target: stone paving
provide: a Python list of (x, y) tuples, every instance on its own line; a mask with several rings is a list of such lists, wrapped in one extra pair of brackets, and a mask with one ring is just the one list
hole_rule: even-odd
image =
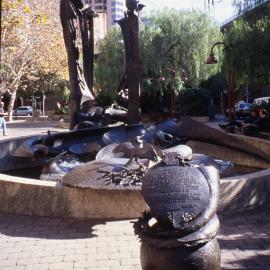
[[(70, 269), (78, 270), (83, 269), (111, 270), (115, 269), (124, 270), (132, 270), (141, 269), (139, 255), (140, 242), (134, 235), (131, 220), (110, 221), (102, 220), (89, 220), (39, 217), (0, 214), (0, 270), (15, 270)], [(230, 214), (224, 214), (220, 217), (221, 221), (221, 229), (218, 237), (221, 248), (223, 270), (236, 269), (243, 269), (266, 270), (270, 269), (270, 217), (269, 212), (270, 206)]]
[(67, 129), (63, 129), (59, 127), (59, 122), (57, 121), (30, 121), (18, 120), (11, 122), (7, 123), (7, 136), (2, 136), (2, 132), (0, 132), (0, 140), (3, 139), (9, 139), (11, 138), (24, 136), (41, 134), (45, 135), (49, 129), (52, 132), (62, 132), (67, 131)]
[[(7, 136), (2, 136), (2, 134), (0, 131), (0, 140), (3, 139), (7, 139), (16, 137), (32, 135), (41, 134), (46, 134), (49, 129), (52, 132), (64, 132), (69, 130), (67, 129), (63, 129), (59, 127), (59, 122), (57, 121), (31, 121), (18, 120), (11, 122), (7, 123)], [(208, 125), (212, 127), (217, 128), (221, 130), (218, 126), (219, 123), (223, 123), (224, 121), (224, 117), (220, 115), (217, 115), (216, 120), (213, 122), (209, 122)]]
[(256, 209), (224, 214), (220, 217), (221, 225), (221, 229), (218, 237), (220, 246), (222, 251), (222, 269), (239, 269), (270, 270), (270, 205)]

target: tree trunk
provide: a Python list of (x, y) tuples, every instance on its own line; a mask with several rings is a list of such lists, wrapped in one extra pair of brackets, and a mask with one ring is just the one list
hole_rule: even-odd
[[(9, 122), (13, 120), (13, 109), (15, 101), (16, 100), (17, 90), (13, 90), (9, 101), (8, 108), (8, 119), (7, 121)], [(17, 89), (17, 88), (18, 87), (14, 88)]]

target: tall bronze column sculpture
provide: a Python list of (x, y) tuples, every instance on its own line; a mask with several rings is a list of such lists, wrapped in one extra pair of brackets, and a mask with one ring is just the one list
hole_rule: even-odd
[[(85, 5), (83, 9), (81, 11), (81, 15), (79, 16), (80, 26), (80, 30), (82, 38), (82, 46), (83, 66), (84, 76), (88, 87), (90, 90), (93, 96), (94, 96), (93, 89), (93, 76), (94, 54), (94, 17), (98, 17), (98, 14), (93, 11), (89, 6)], [(88, 101), (88, 110), (91, 106), (91, 102), (89, 103)]]
[[(84, 6), (81, 0), (61, 0), (60, 5), (60, 17), (63, 30), (64, 39), (67, 52), (68, 60), (70, 88), (71, 93), (70, 98), (69, 112), (70, 116), (70, 129), (73, 129), (76, 123), (81, 106), (81, 104), (89, 100), (94, 100), (93, 92), (89, 91), (93, 89), (93, 25), (92, 21), (95, 14), (91, 9), (86, 6)], [(82, 56), (80, 58), (79, 41), (80, 36), (82, 39), (81, 43), (82, 45)], [(81, 58), (83, 59), (83, 68), (81, 67), (80, 62)]]
[(140, 1), (134, 0), (126, 0), (127, 13), (123, 19), (117, 21), (121, 28), (123, 35), (125, 47), (125, 77), (128, 89), (128, 124), (135, 124), (139, 123), (140, 119), (139, 103), (140, 81), (140, 76), (141, 68), (139, 48), (139, 26), (138, 17), (137, 13), (145, 6), (137, 3)]

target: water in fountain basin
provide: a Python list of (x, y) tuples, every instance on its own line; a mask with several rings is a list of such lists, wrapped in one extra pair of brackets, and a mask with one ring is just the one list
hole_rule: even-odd
[(81, 165), (85, 163), (81, 161), (80, 161), (78, 157), (74, 155), (70, 155), (68, 156), (63, 156), (63, 157), (59, 159), (58, 163), (59, 167), (61, 167), (64, 171), (69, 172), (76, 167), (80, 166)]
[[(229, 161), (217, 159), (213, 159), (221, 166), (221, 176), (222, 178), (241, 175), (256, 172), (262, 169), (243, 166), (234, 165)], [(53, 174), (47, 174), (45, 178), (42, 174), (42, 167), (37, 167), (29, 169), (30, 168), (23, 169), (19, 169), (6, 172), (4, 173), (13, 176), (25, 177), (33, 179), (38, 179), (42, 176), (43, 180), (45, 180), (61, 182), (61, 180), (65, 174), (59, 175), (57, 177)], [(67, 156), (63, 156), (58, 162), (59, 167), (67, 173), (71, 171), (75, 168), (85, 163), (84, 161), (80, 160), (77, 156), (73, 155), (69, 155)]]
[(226, 171), (227, 170), (234, 165), (233, 164), (233, 163), (229, 161), (225, 160), (218, 159), (214, 159), (220, 167), (220, 169), (221, 173)]

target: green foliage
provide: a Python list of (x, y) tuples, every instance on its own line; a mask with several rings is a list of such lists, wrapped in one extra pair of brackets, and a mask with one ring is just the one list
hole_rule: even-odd
[(57, 108), (56, 108), (54, 112), (55, 115), (68, 115), (69, 111), (68, 110), (68, 106), (61, 106)]
[[(142, 20), (148, 23), (140, 25), (140, 46), (142, 66), (142, 104), (148, 104), (146, 109), (153, 108), (158, 110), (162, 108), (169, 107), (169, 97), (171, 90), (174, 86), (178, 94), (184, 87), (198, 87), (201, 81), (204, 81), (218, 72), (221, 64), (213, 65), (206, 65), (205, 62), (213, 42), (221, 40), (221, 35), (218, 27), (212, 24), (208, 16), (192, 11), (186, 11), (166, 10)], [(97, 94), (97, 100), (99, 104), (107, 104), (115, 99), (115, 91), (118, 87), (121, 79), (124, 67), (124, 50), (120, 28), (115, 27), (100, 44), (100, 52), (98, 60), (95, 67), (95, 87)], [(223, 53), (218, 47), (216, 53), (221, 63)], [(148, 102), (154, 94), (157, 101)], [(173, 75), (173, 70), (176, 71), (174, 79)]]
[(233, 43), (233, 65), (235, 68), (236, 74), (236, 78), (237, 86), (240, 86), (242, 84), (246, 84), (247, 82), (259, 84), (269, 84), (270, 82), (270, 15), (265, 16), (254, 24), (250, 25), (247, 21), (243, 20), (243, 19), (235, 21), (232, 28), (226, 33), (225, 37), (228, 43)]
[(143, 73), (149, 75), (161, 76), (169, 79), (171, 69), (176, 69), (179, 73), (182, 80), (187, 85), (194, 87), (198, 86), (201, 80), (205, 80), (210, 76), (216, 73), (220, 66), (209, 66), (205, 65), (205, 61), (212, 43), (220, 39), (220, 33), (218, 28), (211, 24), (210, 19), (206, 15), (195, 12), (170, 10), (166, 10), (156, 14), (148, 19), (149, 25), (142, 27), (141, 36), (141, 42), (143, 66)]
[(116, 97), (115, 92), (102, 91), (99, 91), (96, 93), (96, 97), (95, 102), (97, 106), (106, 107), (111, 105), (115, 99)]
[(197, 117), (202, 116), (210, 116), (211, 113), (213, 108), (212, 107), (212, 98), (209, 91), (205, 89), (201, 88), (196, 88), (194, 89), (186, 89), (181, 91), (177, 99), (177, 111), (178, 111), (186, 115)]
[(170, 100), (171, 88), (170, 83), (172, 83), (168, 80), (163, 81), (158, 78), (156, 79), (152, 78), (154, 79), (146, 79), (142, 81), (141, 88), (141, 96), (140, 100), (142, 113), (152, 113), (156, 115), (159, 114), (167, 114), (170, 110)]
[(109, 100), (114, 100), (116, 95), (116, 90), (118, 87), (124, 71), (124, 50), (122, 38), (122, 35), (119, 27), (113, 27), (111, 31), (107, 35), (104, 40), (102, 40), (99, 46), (99, 56), (95, 65), (94, 72), (94, 86), (96, 90), (97, 102), (103, 103), (102, 98), (106, 99), (107, 101), (103, 101), (107, 104)]
[(68, 82), (59, 75), (51, 72), (46, 72), (42, 70), (37, 70), (39, 71), (32, 72), (22, 77), (18, 90), (20, 91), (20, 96), (24, 91), (26, 96), (31, 97), (35, 92), (35, 96), (40, 96), (41, 99), (44, 93), (45, 95), (50, 94), (54, 95), (59, 103), (63, 106), (67, 105), (69, 97)]
[(203, 88), (209, 90), (210, 93), (215, 105), (220, 105), (220, 98), (221, 92), (225, 92), (224, 91), (227, 87), (227, 83), (224, 77), (221, 73), (217, 73), (209, 78), (208, 80), (204, 81), (202, 81), (201, 86)]

